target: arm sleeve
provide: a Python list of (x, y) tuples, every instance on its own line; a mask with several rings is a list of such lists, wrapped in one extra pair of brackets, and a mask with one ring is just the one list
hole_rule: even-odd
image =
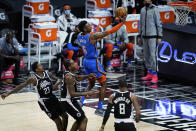
[(162, 23), (160, 18), (160, 14), (157, 8), (155, 8), (155, 22), (157, 30), (157, 35), (160, 39), (163, 35), (162, 30)]
[[(112, 34), (108, 35), (108, 36), (106, 40), (106, 43), (113, 44), (115, 44), (115, 41), (112, 40)], [(110, 26), (106, 27), (106, 30), (108, 30), (112, 28), (111, 24)]]
[(107, 109), (106, 109), (103, 120), (102, 125), (105, 125), (110, 115), (111, 110), (113, 106), (113, 104), (109, 103), (108, 104)]
[(67, 49), (70, 50), (78, 51), (79, 48), (77, 47), (75, 47), (70, 43), (67, 44)]

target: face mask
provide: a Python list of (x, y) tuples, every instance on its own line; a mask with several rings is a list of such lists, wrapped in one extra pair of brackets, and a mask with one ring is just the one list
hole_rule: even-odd
[(70, 15), (70, 10), (66, 10), (64, 11), (65, 15)]
[(144, 5), (147, 7), (149, 7), (151, 3), (146, 2)]
[(113, 26), (115, 26), (119, 24), (121, 22), (119, 21), (114, 21), (113, 24)]

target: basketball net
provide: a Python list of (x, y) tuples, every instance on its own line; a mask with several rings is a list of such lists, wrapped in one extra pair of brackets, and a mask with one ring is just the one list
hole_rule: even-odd
[(173, 8), (174, 8), (175, 12), (176, 20), (175, 19), (175, 24), (178, 25), (184, 26), (186, 25), (188, 21), (188, 17), (189, 13), (191, 10), (192, 5), (190, 3), (186, 2), (170, 2), (169, 5), (170, 6)]

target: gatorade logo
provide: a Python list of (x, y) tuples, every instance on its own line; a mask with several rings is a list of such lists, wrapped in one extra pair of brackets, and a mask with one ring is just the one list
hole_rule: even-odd
[(138, 27), (138, 22), (137, 21), (132, 23), (132, 27), (133, 29), (137, 29)]
[(169, 20), (170, 16), (170, 13), (169, 12), (165, 13), (164, 18), (164, 19)]
[(100, 21), (101, 26), (102, 25), (106, 25), (106, 18), (102, 18)]
[(61, 14), (61, 13), (60, 9), (56, 9), (55, 11), (55, 15), (58, 16), (62, 15)]
[(100, 3), (104, 5), (105, 3), (106, 5), (106, 0), (100, 0)]
[(6, 19), (5, 14), (6, 13), (0, 13), (0, 18), (1, 20), (5, 20)]
[(39, 10), (42, 11), (44, 10), (44, 4), (39, 4)]
[(47, 30), (46, 32), (46, 36), (49, 37), (51, 37), (52, 31), (53, 30)]

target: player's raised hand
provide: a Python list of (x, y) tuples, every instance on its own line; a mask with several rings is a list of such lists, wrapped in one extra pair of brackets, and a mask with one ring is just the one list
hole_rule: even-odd
[(5, 93), (1, 95), (1, 97), (3, 100), (9, 95)]
[(94, 93), (94, 91), (89, 91), (88, 90), (87, 95), (92, 96)]
[(90, 75), (89, 73), (89, 78), (91, 79), (96, 77), (96, 74), (95, 73), (91, 73)]

